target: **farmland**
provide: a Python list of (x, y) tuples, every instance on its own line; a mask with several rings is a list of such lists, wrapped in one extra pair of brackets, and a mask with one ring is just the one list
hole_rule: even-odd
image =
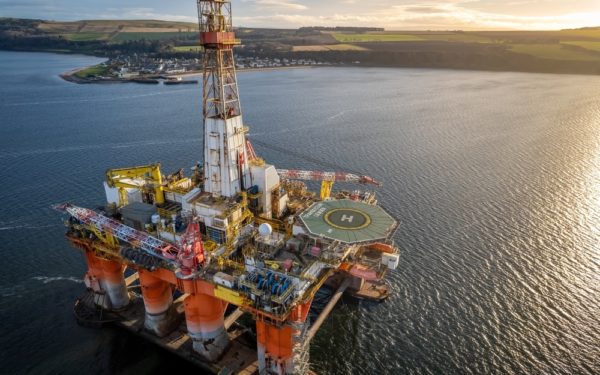
[(584, 51), (572, 50), (561, 44), (510, 44), (510, 50), (517, 53), (529, 55), (545, 59), (558, 60), (589, 61), (600, 61), (600, 56)]
[(376, 33), (354, 34), (338, 33), (334, 33), (333, 36), (338, 42), (343, 43), (357, 43), (380, 42), (409, 42), (420, 41), (424, 39), (417, 35), (403, 34), (390, 34)]
[[(275, 29), (241, 28), (235, 30), (243, 43), (235, 49), (237, 55), (247, 58), (255, 58), (322, 61), (340, 64), (360, 64), (366, 66), (395, 66), (495, 70), (531, 71), (565, 73), (600, 74), (600, 28), (545, 31), (390, 31), (373, 28), (348, 28), (306, 27), (298, 29)], [(115, 56), (137, 54), (165, 57), (197, 58), (199, 53), (197, 25), (192, 23), (145, 20), (94, 20), (63, 22), (0, 18), (0, 48), (17, 50), (56, 51), (92, 54), (102, 56)]]
[[(467, 32), (459, 31), (435, 32), (412, 31), (394, 32), (390, 31), (382, 32), (348, 33), (330, 33), (341, 44), (361, 46), (368, 50), (371, 43), (384, 43), (401, 42), (411, 43), (415, 48), (419, 48), (419, 43), (434, 42), (446, 42), (454, 44), (471, 43), (493, 44), (502, 46), (511, 52), (531, 56), (542, 59), (566, 61), (600, 61), (600, 55), (595, 52), (600, 52), (600, 29), (591, 28), (585, 29), (554, 31), (505, 31), (483, 32), (471, 31)], [(305, 50), (302, 46), (293, 50)], [(571, 46), (579, 48), (569, 48)]]
[(331, 45), (311, 45), (293, 46), (293, 52), (308, 52), (329, 51), (364, 51), (369, 50), (363, 46), (351, 44), (335, 44)]
[(198, 26), (194, 23), (173, 22), (167, 21), (143, 20), (84, 20), (82, 21), (63, 22), (47, 21), (43, 21), (39, 23), (38, 28), (44, 32), (56, 34), (64, 33), (95, 32), (106, 33), (108, 34), (122, 31), (126, 32), (147, 31), (145, 32), (186, 31), (196, 31)]
[(178, 46), (174, 47), (174, 50), (178, 52), (200, 52), (202, 49), (202, 47), (197, 45), (185, 45), (183, 46)]
[(75, 33), (59, 34), (68, 40), (73, 41), (87, 41), (102, 40), (106, 40), (110, 38), (110, 34), (98, 32), (78, 32), (80, 33)]
[(96, 65), (79, 71), (75, 73), (75, 77), (76, 76), (80, 78), (86, 78), (96, 76), (102, 76), (108, 73), (108, 69), (106, 66), (100, 65)]
[(115, 35), (111, 40), (115, 42), (119, 42), (141, 40), (174, 40), (178, 39), (187, 40), (197, 37), (198, 33), (186, 32), (149, 32), (121, 32)]
[(420, 41), (424, 39), (416, 35), (405, 34), (401, 34), (373, 33), (333, 33), (332, 35), (338, 42), (343, 43), (356, 43), (379, 42), (395, 42), (416, 41)]
[(493, 42), (492, 38), (490, 38), (473, 33), (461, 32), (393, 32), (388, 32), (349, 33), (332, 33), (332, 35), (339, 43), (360, 43), (383, 42), (401, 42), (424, 41), (441, 41), (465, 43), (476, 43), (474, 42), (486, 43)]
[(583, 48), (591, 51), (595, 51), (600, 52), (600, 40), (598, 41), (577, 41), (563, 42), (563, 44), (567, 45), (571, 45)]

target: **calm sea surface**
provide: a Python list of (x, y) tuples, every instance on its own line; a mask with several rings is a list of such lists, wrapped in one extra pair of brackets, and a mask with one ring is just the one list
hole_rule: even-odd
[[(401, 266), (389, 276), (394, 297), (381, 305), (343, 300), (318, 334), (311, 348), (313, 369), (322, 374), (600, 374), (600, 77), (407, 69), (323, 68), (314, 69), (240, 73), (239, 78), (245, 119), (255, 140), (294, 152), (288, 153), (256, 143), (257, 152), (281, 168), (324, 169), (316, 160), (372, 175), (385, 183), (379, 199), (402, 223), (395, 239), (402, 251)], [(58, 73), (101, 61), (92, 57), (0, 52), (0, 258), (0, 374), (132, 374), (165, 372), (179, 360), (134, 337), (115, 330), (91, 330), (77, 326), (71, 312), (74, 299), (83, 291), (84, 260), (64, 239), (60, 216), (49, 205), (66, 201), (93, 208), (103, 203), (102, 175), (106, 169), (161, 161), (167, 172), (191, 166), (202, 157), (200, 95), (199, 86), (75, 85), (60, 80)]]

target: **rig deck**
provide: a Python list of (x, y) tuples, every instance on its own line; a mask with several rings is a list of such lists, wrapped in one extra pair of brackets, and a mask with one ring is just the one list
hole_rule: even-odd
[[(335, 182), (380, 186), (373, 178), (349, 173), (277, 169), (257, 155), (247, 135), (249, 129), (243, 122), (232, 47), (239, 43), (233, 29), (230, 0), (197, 0), (201, 44), (203, 48), (203, 162), (194, 166), (189, 177), (181, 170), (164, 175), (159, 164), (107, 170), (104, 185), (106, 203), (98, 212), (66, 203), (54, 207), (68, 215), (66, 236), (73, 246), (84, 253), (88, 268), (84, 279), (90, 298), (80, 301), (77, 308), (99, 309), (103, 317), (215, 373), (309, 374), (309, 344), (322, 322), (345, 291), (357, 297), (380, 301), (390, 295), (382, 280), (388, 271), (396, 269), (399, 263), (399, 251), (392, 241), (398, 222), (378, 204), (374, 193), (366, 191), (332, 191)], [(338, 289), (331, 301), (312, 327), (307, 318), (316, 292), (327, 282)], [(255, 324), (256, 343), (249, 342), (233, 321), (243, 313), (250, 314)], [(320, 192), (311, 192), (304, 181), (320, 181)], [(137, 278), (139, 293), (132, 292), (130, 285)], [(133, 270), (137, 276), (125, 277), (125, 270)], [(224, 316), (233, 306), (237, 308), (232, 315)]]

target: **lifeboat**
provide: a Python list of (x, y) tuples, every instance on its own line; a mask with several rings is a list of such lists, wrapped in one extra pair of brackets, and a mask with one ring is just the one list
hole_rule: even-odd
[(368, 245), (367, 248), (371, 250), (377, 251), (382, 253), (393, 254), (395, 253), (395, 250), (393, 246), (387, 244), (381, 243), (373, 243), (375, 244)]

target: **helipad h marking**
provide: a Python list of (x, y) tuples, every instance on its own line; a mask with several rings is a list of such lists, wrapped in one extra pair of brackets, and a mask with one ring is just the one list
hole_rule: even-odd
[(357, 230), (365, 228), (371, 224), (371, 219), (369, 215), (357, 209), (345, 208), (337, 208), (339, 209), (334, 209), (328, 212), (324, 215), (324, 221), (333, 228), (344, 230)]

